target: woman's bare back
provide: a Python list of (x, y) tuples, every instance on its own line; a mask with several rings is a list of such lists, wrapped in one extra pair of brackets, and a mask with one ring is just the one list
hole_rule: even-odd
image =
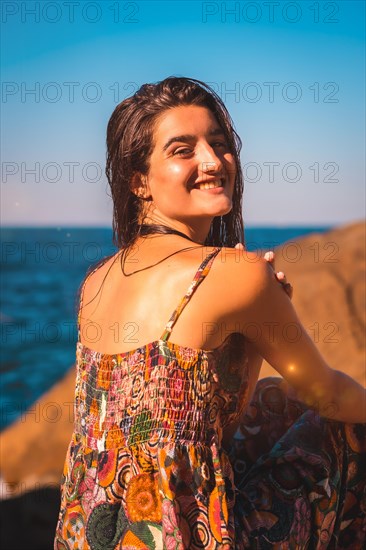
[[(84, 290), (80, 322), (81, 332), (80, 339), (83, 345), (106, 354), (114, 354), (126, 352), (159, 339), (171, 315), (188, 289), (201, 262), (214, 249), (199, 246), (183, 251), (187, 244), (180, 239), (170, 238), (146, 240), (133, 248), (124, 265), (125, 276), (121, 271), (120, 252), (108, 260), (87, 279)], [(235, 312), (236, 293), (234, 277), (231, 267), (236, 254), (231, 250), (223, 248), (216, 258), (208, 276), (189, 302), (188, 306), (182, 313), (173, 329), (170, 340), (177, 344), (196, 349), (212, 350), (219, 347), (231, 333), (240, 332), (240, 324)], [(262, 359), (248, 341), (247, 350), (252, 374), (257, 377)], [(251, 263), (247, 262), (248, 279), (251, 279), (250, 272)], [(168, 258), (166, 257), (178, 250), (182, 251)]]

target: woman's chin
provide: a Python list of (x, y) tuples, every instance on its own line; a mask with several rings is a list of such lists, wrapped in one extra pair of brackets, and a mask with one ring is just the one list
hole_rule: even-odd
[(214, 217), (223, 216), (229, 213), (232, 209), (232, 202), (230, 201), (231, 202), (227, 204), (220, 209), (217, 209), (214, 214)]
[(202, 210), (202, 214), (214, 217), (223, 216), (227, 214), (231, 211), (233, 206), (232, 201), (229, 199), (221, 202), (221, 204), (211, 205), (205, 204), (203, 209)]

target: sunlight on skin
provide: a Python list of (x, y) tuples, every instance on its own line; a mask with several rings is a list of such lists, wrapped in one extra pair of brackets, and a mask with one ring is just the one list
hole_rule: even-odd
[[(298, 399), (311, 408), (320, 411), (320, 407), (326, 393), (324, 389), (321, 389), (321, 385), (319, 383), (315, 383), (311, 385), (310, 393), (307, 391), (296, 389), (296, 399)], [(288, 372), (292, 374), (296, 374), (297, 369), (297, 365), (293, 363), (290, 363), (287, 368)], [(321, 406), (324, 410), (332, 404), (328, 403)]]
[(320, 385), (316, 383), (315, 382), (312, 386), (312, 392), (315, 398), (323, 398), (326, 394), (327, 393), (323, 390), (325, 389), (321, 389)]

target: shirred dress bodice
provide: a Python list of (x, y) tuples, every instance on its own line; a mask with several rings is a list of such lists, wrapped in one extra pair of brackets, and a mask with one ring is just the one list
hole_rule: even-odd
[(77, 348), (77, 374), (75, 398), (75, 429), (87, 447), (102, 451), (122, 445), (129, 446), (147, 442), (152, 438), (156, 440), (184, 441), (192, 443), (208, 443), (213, 434), (238, 417), (245, 401), (245, 394), (248, 389), (244, 338), (239, 334), (234, 333), (216, 350), (208, 351), (180, 346), (164, 340), (158, 340), (126, 353), (111, 355), (102, 354), (84, 346), (79, 342)]

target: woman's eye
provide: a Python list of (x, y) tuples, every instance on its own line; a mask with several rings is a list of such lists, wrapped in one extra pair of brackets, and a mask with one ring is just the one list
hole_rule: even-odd
[(189, 154), (193, 151), (189, 148), (182, 148), (175, 150), (173, 154), (176, 155), (182, 155)]
[[(195, 150), (189, 147), (182, 147), (173, 151), (173, 155), (177, 155), (182, 156), (193, 154), (194, 151)], [(213, 142), (211, 145), (212, 148), (215, 148), (228, 149), (228, 146), (226, 142), (219, 141), (217, 142)]]

